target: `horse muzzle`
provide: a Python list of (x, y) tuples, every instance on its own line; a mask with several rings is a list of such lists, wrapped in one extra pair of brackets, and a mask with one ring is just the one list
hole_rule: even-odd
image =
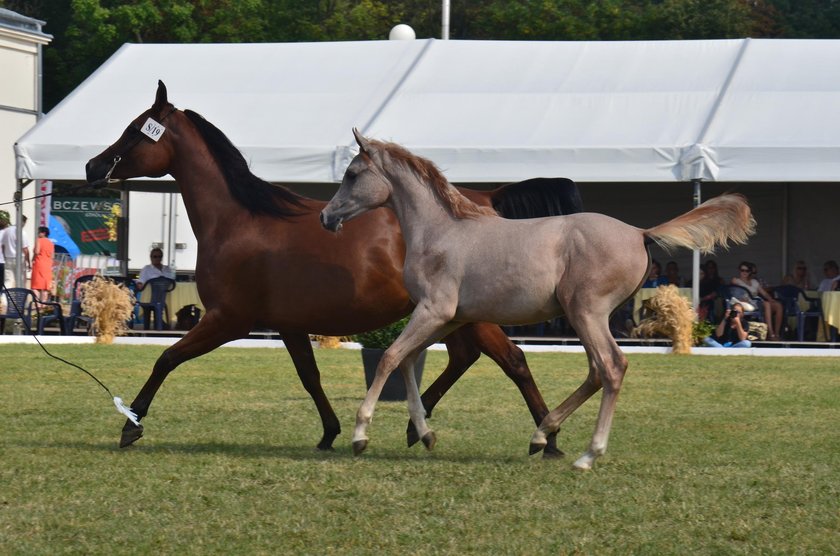
[(320, 212), (320, 220), (321, 224), (325, 229), (334, 233), (340, 231), (342, 224), (342, 219), (338, 218), (332, 217), (326, 213), (326, 209)]
[(86, 179), (89, 185), (95, 188), (100, 188), (105, 186), (113, 181), (118, 181), (111, 179), (111, 175), (122, 158), (119, 156), (115, 156), (109, 165), (93, 158), (86, 165)]

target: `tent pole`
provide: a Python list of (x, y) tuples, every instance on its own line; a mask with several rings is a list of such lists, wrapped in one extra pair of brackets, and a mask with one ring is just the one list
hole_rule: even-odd
[[(692, 304), (696, 312), (699, 308), (699, 283), (700, 261), (700, 251), (696, 249), (693, 252), (692, 275)], [(693, 206), (696, 207), (701, 204), (701, 180), (697, 179), (692, 181), (693, 187)]]

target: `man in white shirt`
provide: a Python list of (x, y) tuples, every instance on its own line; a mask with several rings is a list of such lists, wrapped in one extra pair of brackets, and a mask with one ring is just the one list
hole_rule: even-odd
[[(7, 288), (16, 287), (16, 271), (17, 237), (17, 230), (15, 225), (6, 225), (8, 226), (0, 232), (0, 249), (3, 253), (5, 260), (5, 284)], [(30, 254), (28, 237), (24, 229), (23, 234), (23, 261), (27, 271), (31, 268)], [(27, 221), (27, 217), (23, 215), (23, 223), (25, 227)], [(8, 224), (8, 215), (6, 219)]]
[(154, 278), (163, 277), (175, 280), (175, 272), (169, 267), (162, 264), (163, 251), (159, 248), (153, 248), (150, 253), (151, 264), (144, 266), (141, 270), (137, 282), (138, 288), (142, 288), (143, 284)]
[(829, 260), (824, 263), (823, 268), (825, 279), (821, 281), (817, 291), (823, 292), (832, 291), (834, 288), (835, 284), (840, 278), (840, 268), (835, 260)]

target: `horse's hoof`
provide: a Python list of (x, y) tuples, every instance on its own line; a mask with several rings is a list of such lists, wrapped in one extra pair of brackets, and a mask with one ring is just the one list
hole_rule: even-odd
[(420, 438), (417, 432), (416, 427), (414, 427), (413, 423), (409, 422), (406, 432), (407, 445), (409, 448), (416, 444), (416, 443), (420, 441)]
[(320, 444), (315, 447), (316, 452), (335, 452), (335, 450), (333, 446), (323, 446), (323, 448)]
[[(559, 459), (565, 457), (565, 453), (557, 448), (556, 447), (546, 446), (543, 450), (543, 459)], [(531, 452), (532, 455), (535, 452)]]
[(352, 446), (354, 455), (357, 456), (361, 454), (366, 448), (368, 444), (368, 439), (364, 439), (360, 440), (353, 441)]
[(431, 451), (434, 447), (436, 443), (436, 436), (434, 431), (428, 431), (421, 439), (427, 450)]
[(533, 455), (543, 450), (546, 444), (542, 443), (538, 443), (532, 442), (529, 445), (529, 455)]
[(132, 425), (131, 427), (125, 428), (123, 429), (120, 441), (119, 448), (124, 448), (132, 444), (138, 440), (143, 436), (143, 425), (136, 426)]

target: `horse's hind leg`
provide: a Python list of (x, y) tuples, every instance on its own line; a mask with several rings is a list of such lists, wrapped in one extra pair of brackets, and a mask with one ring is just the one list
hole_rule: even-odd
[(603, 393), (595, 430), (589, 448), (573, 465), (579, 469), (590, 469), (596, 458), (605, 453), (617, 399), (627, 367), (627, 360), (608, 330), (608, 311), (599, 312), (595, 308), (595, 302), (587, 303), (583, 300), (578, 300), (582, 306), (590, 305), (587, 311), (571, 310), (569, 314), (572, 325), (578, 333), (587, 353), (589, 361), (589, 374), (586, 381), (568, 398), (547, 416), (534, 434), (531, 441), (532, 453), (539, 445), (545, 434), (556, 430), (564, 420), (603, 386)]
[[(162, 353), (155, 363), (152, 373), (131, 405), (133, 411), (140, 420), (147, 415), (149, 407), (156, 393), (170, 372), (182, 363), (211, 351), (228, 341), (244, 336), (247, 332), (246, 326), (244, 335), (227, 323), (223, 326), (223, 321), (215, 311), (209, 311), (192, 330), (187, 333), (184, 337)], [(123, 428), (119, 447), (127, 447), (143, 436), (143, 425), (137, 426), (128, 419)]]
[[(422, 398), (427, 417), (431, 417), (432, 411), (436, 404), (478, 358), (482, 352), (492, 359), (517, 386), (526, 402), (535, 424), (539, 425), (548, 413), (548, 409), (531, 373), (522, 350), (510, 341), (499, 326), (487, 323), (475, 323), (458, 328), (444, 339), (449, 355), (449, 362), (446, 368), (428, 389), (423, 393)], [(563, 452), (556, 448), (556, 432), (548, 435), (544, 453), (546, 457), (562, 456)], [(407, 430), (408, 446), (412, 446), (421, 439), (410, 421)]]
[(320, 376), (308, 334), (287, 334), (283, 333), (283, 340), (290, 354), (302, 384), (313, 400), (319, 413), (322, 423), (324, 432), (321, 440), (316, 447), (320, 450), (332, 450), (332, 443), (340, 432), (340, 423), (322, 387)]

